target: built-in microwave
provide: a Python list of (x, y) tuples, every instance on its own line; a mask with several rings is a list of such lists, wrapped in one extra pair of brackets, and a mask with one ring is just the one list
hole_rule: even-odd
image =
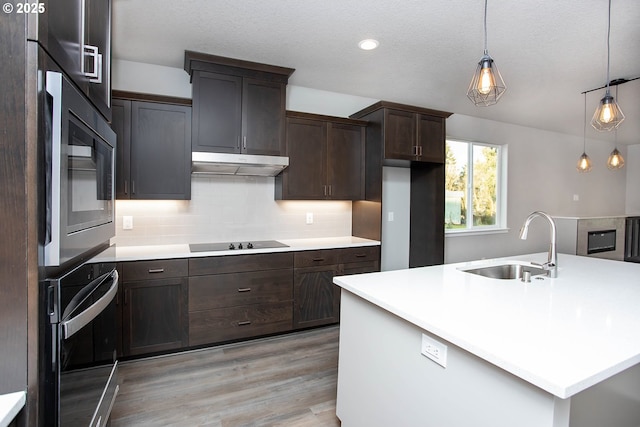
[(46, 205), (45, 222), (45, 266), (57, 266), (106, 242), (115, 235), (115, 162), (116, 136), (107, 122), (86, 98), (62, 73), (50, 71), (46, 73), (45, 132), (44, 156)]

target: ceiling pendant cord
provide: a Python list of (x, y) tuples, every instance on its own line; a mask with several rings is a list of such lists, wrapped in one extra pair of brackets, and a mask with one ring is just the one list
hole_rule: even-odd
[(487, 0), (485, 0), (484, 9), (484, 50), (468, 89), (467, 96), (476, 106), (488, 106), (496, 104), (506, 89), (504, 82), (495, 62), (488, 53), (487, 32)]
[(589, 157), (586, 153), (586, 140), (587, 118), (587, 104), (586, 91), (584, 94), (584, 106), (583, 137), (583, 152), (578, 161), (576, 168), (578, 172), (583, 173), (588, 173), (592, 168), (592, 163)]
[(616, 128), (624, 121), (625, 117), (622, 111), (616, 102), (615, 98), (610, 93), (610, 43), (611, 21), (611, 0), (609, 0), (608, 5), (607, 43), (607, 75), (605, 96), (600, 101), (591, 121), (591, 125), (598, 131), (609, 131)]
[[(614, 130), (614, 149), (609, 156), (607, 162), (607, 168), (611, 170), (618, 170), (623, 168), (625, 163), (622, 154), (618, 151), (617, 146), (617, 126)], [(616, 86), (616, 99), (619, 99), (618, 92), (618, 86)]]

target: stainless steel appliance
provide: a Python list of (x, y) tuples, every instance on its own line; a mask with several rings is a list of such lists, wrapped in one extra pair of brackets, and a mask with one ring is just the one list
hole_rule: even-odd
[(255, 241), (239, 242), (223, 243), (219, 242), (213, 243), (205, 243), (189, 244), (190, 252), (199, 252), (220, 251), (235, 250), (252, 249), (275, 248), (289, 247), (287, 245), (275, 240), (267, 240), (265, 241)]
[(115, 235), (114, 206), (114, 189), (116, 136), (106, 121), (62, 73), (47, 71), (45, 75), (47, 98), (45, 104), (45, 181), (46, 205), (45, 266), (57, 266), (107, 241)]
[(625, 249), (625, 218), (621, 216), (613, 216), (609, 217), (588, 217), (584, 218), (554, 217), (557, 229), (557, 242), (558, 252), (593, 257), (617, 260), (623, 261)]
[(640, 216), (626, 218), (625, 225), (625, 261), (640, 263)]
[(44, 387), (45, 421), (47, 426), (64, 427), (83, 426), (99, 427), (106, 425), (118, 391), (116, 348), (116, 296), (118, 288), (118, 274), (113, 263), (85, 263), (60, 277), (44, 281), (42, 308), (45, 319), (43, 331), (44, 339)]

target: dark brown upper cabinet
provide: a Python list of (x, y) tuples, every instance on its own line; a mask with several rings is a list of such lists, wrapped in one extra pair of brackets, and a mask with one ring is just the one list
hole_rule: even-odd
[(37, 40), (64, 71), (88, 97), (93, 104), (107, 120), (111, 121), (111, 0), (56, 0), (42, 3), (45, 7), (42, 13), (29, 15), (28, 38)]
[(364, 198), (364, 153), (365, 121), (288, 111), (286, 122), (286, 154), (289, 158), (289, 165), (276, 179), (276, 199), (291, 200), (358, 200)]
[[(118, 138), (118, 150), (116, 160), (116, 198), (121, 199), (167, 199), (174, 200), (191, 199), (191, 108), (185, 99), (155, 97), (166, 102), (151, 102), (138, 100), (114, 98), (112, 127)], [(137, 94), (115, 93), (121, 96), (131, 95), (134, 99)], [(181, 104), (166, 103), (170, 101)]]
[(445, 120), (450, 113), (388, 102), (381, 101), (352, 115), (353, 118), (370, 120), (373, 115), (378, 117), (376, 121), (380, 122), (383, 127), (381, 146), (383, 160), (389, 164), (394, 165), (393, 161), (445, 163)]
[(193, 100), (193, 132), (192, 151), (199, 152), (239, 153), (261, 155), (284, 155), (286, 85), (293, 69), (186, 51), (185, 56), (185, 69), (191, 76)]

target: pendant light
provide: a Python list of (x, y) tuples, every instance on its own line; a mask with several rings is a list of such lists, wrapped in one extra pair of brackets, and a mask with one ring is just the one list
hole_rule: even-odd
[(601, 99), (600, 103), (593, 116), (591, 124), (594, 128), (600, 131), (609, 131), (617, 127), (621, 124), (625, 117), (622, 111), (616, 102), (614, 97), (610, 93), (610, 84), (609, 80), (610, 64), (610, 31), (611, 9), (611, 0), (609, 0), (607, 38), (607, 79), (605, 96)]
[(586, 153), (586, 133), (587, 121), (586, 116), (586, 91), (584, 94), (585, 101), (584, 99), (584, 112), (583, 135), (583, 152), (578, 161), (576, 168), (578, 172), (582, 173), (586, 173), (590, 171), (592, 167), (591, 161), (589, 157)]
[[(617, 148), (617, 127), (614, 130), (614, 149), (609, 156), (607, 162), (607, 167), (611, 170), (615, 170), (624, 168), (624, 158), (620, 153)], [(618, 86), (616, 86), (616, 98), (619, 99), (618, 94)]]
[(467, 92), (467, 97), (477, 106), (488, 106), (496, 104), (506, 89), (506, 86), (494, 61), (488, 53), (487, 46), (487, 29), (486, 25), (487, 15), (487, 0), (485, 0), (484, 15), (484, 53), (479, 62)]

